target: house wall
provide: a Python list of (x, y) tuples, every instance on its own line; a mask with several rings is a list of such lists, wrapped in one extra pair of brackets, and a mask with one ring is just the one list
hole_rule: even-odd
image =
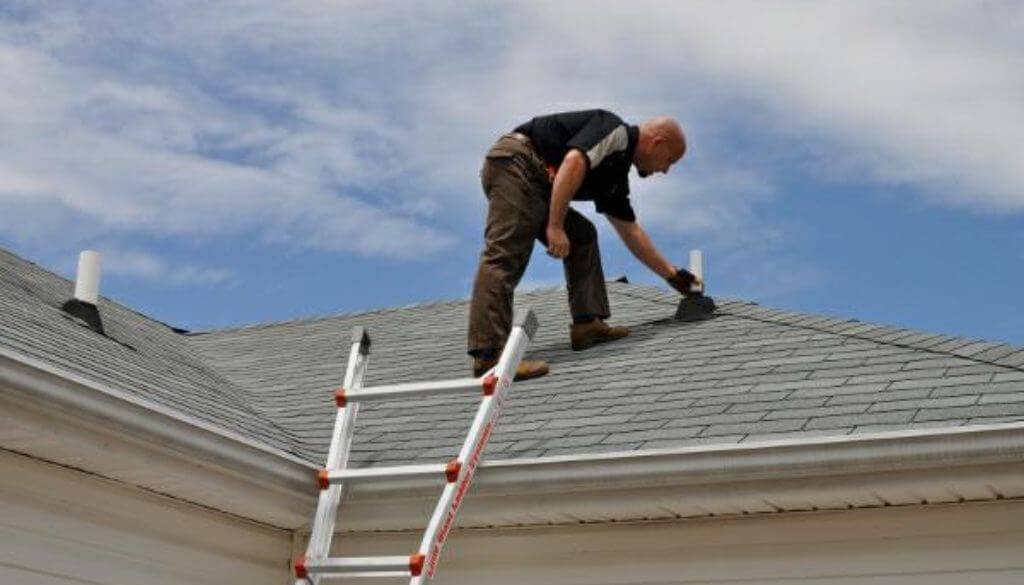
[(288, 561), (292, 545), (290, 532), (251, 523), (231, 516), (14, 453), (0, 450), (0, 584), (41, 585), (99, 584), (166, 585), (234, 584), (257, 585), (279, 585), (288, 581)]
[[(457, 531), (446, 544), (437, 585), (517, 584), (554, 585), (689, 584), (693, 583), (799, 585), (931, 585), (1024, 583), (1024, 500), (1002, 500), (997, 502), (898, 507), (657, 522)], [(95, 584), (291, 584), (287, 568), (293, 544), (289, 533), (13, 453), (0, 450), (0, 584), (38, 585)], [(339, 535), (335, 555), (405, 554), (415, 548), (418, 539), (409, 533)]]
[[(478, 530), (456, 533), (447, 543), (436, 580), (437, 585), (523, 585), (701, 584), (842, 585), (987, 585), (1024, 583), (1024, 502), (1003, 500), (998, 502), (851, 510), (628, 524), (613, 524), (507, 530)], [(403, 554), (417, 546), (414, 537), (390, 534), (339, 536), (337, 554)]]

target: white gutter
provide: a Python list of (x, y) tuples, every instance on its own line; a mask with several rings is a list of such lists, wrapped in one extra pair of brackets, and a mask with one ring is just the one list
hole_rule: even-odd
[(552, 486), (626, 487), (670, 481), (674, 484), (805, 478), (835, 474), (851, 474), (943, 468), (966, 465), (1024, 463), (1024, 422), (1016, 423), (810, 438), (616, 453), (498, 461), (483, 464), (486, 474), (474, 487), (494, 485), (508, 487), (533, 484)]
[[(472, 489), (504, 491), (531, 488), (547, 491), (563, 489), (619, 489), (668, 483), (675, 485), (810, 478), (836, 474), (859, 474), (997, 464), (1024, 464), (1024, 422), (1002, 424), (810, 438), (597, 454), (486, 461), (481, 464)], [(378, 495), (405, 494), (433, 489), (437, 481), (422, 478), (414, 480), (380, 480), (361, 482), (352, 489), (354, 495), (369, 493)]]
[[(458, 524), (465, 526), (492, 526), (642, 520), (664, 518), (943, 503), (1024, 496), (1024, 422), (1011, 424), (893, 432), (838, 437), (693, 447), (662, 450), (486, 462), (481, 465)], [(420, 528), (426, 501), (436, 497), (441, 483), (422, 480), (401, 482), (376, 480), (353, 486), (343, 526), (349, 530)]]
[(34, 408), (69, 414), (76, 419), (93, 422), (159, 444), (161, 448), (179, 453), (185, 457), (226, 470), (246, 479), (281, 492), (314, 500), (313, 466), (289, 454), (258, 443), (240, 435), (143, 399), (89, 380), (41, 361), (0, 348), (0, 385), (4, 390), (2, 399), (22, 402)]

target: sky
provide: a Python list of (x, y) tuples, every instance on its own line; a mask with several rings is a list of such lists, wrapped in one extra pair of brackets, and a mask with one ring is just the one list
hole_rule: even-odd
[[(2, 1), (0, 8), (0, 246), (73, 279), (78, 251), (89, 248), (103, 252), (102, 294), (179, 328), (202, 330), (468, 297), (480, 250), (486, 207), (478, 176), (483, 154), (498, 136), (537, 114), (597, 107), (611, 109), (632, 124), (654, 115), (675, 116), (686, 129), (690, 150), (668, 175), (631, 179), (633, 206), (660, 251), (683, 267), (691, 249), (703, 249), (708, 294), (783, 308), (1024, 346), (1024, 4), (1011, 1), (636, 1), (605, 6), (590, 2), (385, 2), (242, 0)], [(668, 287), (633, 258), (589, 202), (574, 203), (598, 226), (606, 276)], [(562, 266), (537, 249), (519, 290), (562, 284)]]

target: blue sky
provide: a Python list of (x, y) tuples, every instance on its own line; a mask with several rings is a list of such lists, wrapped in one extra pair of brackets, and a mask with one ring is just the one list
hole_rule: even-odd
[[(103, 294), (176, 326), (201, 329), (465, 297), (470, 291), (485, 210), (477, 175), (482, 154), (496, 136), (536, 113), (604, 106), (635, 122), (652, 115), (671, 114), (686, 126), (691, 150), (670, 175), (632, 181), (636, 211), (663, 253), (683, 265), (691, 248), (703, 248), (709, 293), (794, 310), (842, 316), (936, 332), (1024, 344), (1024, 220), (1024, 6), (1015, 2), (633, 2), (595, 11), (594, 3), (169, 1), (4, 2), (0, 8), (0, 245), (70, 277), (82, 248), (104, 252)], [(576, 205), (598, 223), (607, 276), (628, 275), (632, 282), (663, 284), (630, 256), (589, 202)], [(522, 287), (558, 285), (562, 267), (537, 250)]]

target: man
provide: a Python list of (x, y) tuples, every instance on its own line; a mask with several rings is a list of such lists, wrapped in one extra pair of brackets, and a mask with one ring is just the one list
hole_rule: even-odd
[[(665, 260), (638, 222), (629, 200), (628, 171), (633, 164), (641, 177), (665, 172), (686, 153), (686, 141), (681, 126), (669, 117), (655, 117), (637, 126), (626, 125), (617, 115), (605, 110), (586, 110), (536, 117), (500, 138), (488, 152), (481, 172), (482, 185), (489, 202), (484, 246), (474, 284), (469, 319), (468, 350), (474, 358), (473, 375), (480, 376), (496, 364), (510, 330), (514, 289), (525, 272), (536, 238), (546, 245), (548, 254), (563, 261), (573, 324), (570, 329), (571, 346), (576, 351), (629, 335), (626, 327), (606, 325), (610, 312), (594, 224), (569, 206), (570, 200), (589, 200), (608, 218), (629, 250), (644, 264), (686, 296), (696, 277)], [(546, 362), (522, 360), (515, 379), (530, 379), (548, 373)]]

